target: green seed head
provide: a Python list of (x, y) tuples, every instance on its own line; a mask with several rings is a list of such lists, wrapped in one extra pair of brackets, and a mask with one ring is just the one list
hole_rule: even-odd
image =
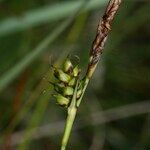
[(69, 82), (71, 77), (67, 74), (62, 71), (61, 69), (56, 69), (55, 67), (54, 72), (54, 76), (61, 81), (67, 83)]
[(80, 69), (79, 69), (78, 65), (73, 69), (73, 73), (74, 77), (77, 77), (79, 74), (80, 73)]
[(74, 89), (72, 87), (66, 86), (68, 87), (63, 88), (63, 95), (68, 96), (69, 96), (73, 95)]
[(63, 106), (67, 107), (69, 103), (69, 99), (68, 99), (65, 97), (59, 94), (55, 95), (53, 95), (56, 99), (57, 103), (61, 106)]
[(64, 67), (64, 72), (69, 73), (71, 74), (73, 69), (73, 66), (70, 60), (68, 59), (70, 58), (67, 58), (64, 63), (63, 69)]
[(77, 79), (73, 77), (69, 82), (68, 85), (71, 86), (75, 86), (76, 80)]

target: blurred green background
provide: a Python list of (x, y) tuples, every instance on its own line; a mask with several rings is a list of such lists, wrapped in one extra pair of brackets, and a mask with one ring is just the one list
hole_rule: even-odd
[[(53, 87), (47, 82), (53, 80), (52, 71), (49, 65), (54, 64), (60, 66), (65, 57), (69, 54), (80, 56), (80, 63), (83, 73), (86, 71), (91, 44), (95, 36), (97, 24), (105, 9), (108, 0), (88, 0), (88, 1), (74, 0), (0, 0), (0, 149), (9, 150), (58, 150), (60, 146), (66, 113), (64, 109), (56, 105), (53, 97), (52, 99)], [(110, 34), (101, 60), (88, 87), (76, 119), (74, 130), (70, 139), (68, 149), (75, 150), (150, 150), (150, 144), (150, 69), (150, 16), (149, 12), (150, 8), (150, 0), (124, 0), (114, 21), (112, 30)]]

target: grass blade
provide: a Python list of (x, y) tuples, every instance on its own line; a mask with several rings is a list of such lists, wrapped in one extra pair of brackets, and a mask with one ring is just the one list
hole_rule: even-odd
[[(82, 4), (83, 0), (82, 1), (78, 1), (64, 2), (57, 4), (46, 6), (45, 7), (34, 10), (29, 11), (24, 13), (17, 17), (11, 17), (0, 22), (0, 36), (6, 35), (11, 33), (15, 33), (15, 32), (24, 30), (31, 27), (39, 25), (44, 23), (51, 22), (55, 20), (59, 20), (70, 15), (72, 13)], [(102, 1), (96, 0), (92, 0), (92, 1), (87, 4), (87, 5), (83, 10), (85, 11), (90, 10), (103, 5), (106, 1), (107, 0), (100, 0)]]
[(30, 65), (31, 62), (33, 62), (33, 60), (39, 56), (42, 52), (46, 50), (46, 49), (49, 45), (51, 43), (63, 32), (70, 23), (70, 19), (68, 20), (61, 24), (63, 25), (58, 25), (55, 30), (46, 37), (34, 50), (27, 55), (18, 63), (12, 68), (8, 71), (2, 76), (0, 78), (0, 92), (19, 75), (26, 67)]

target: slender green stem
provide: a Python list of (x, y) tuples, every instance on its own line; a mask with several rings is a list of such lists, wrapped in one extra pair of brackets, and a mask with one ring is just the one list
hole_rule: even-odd
[(77, 110), (77, 109), (78, 108), (74, 107), (69, 110), (67, 118), (66, 123), (64, 134), (62, 141), (61, 150), (65, 150), (69, 139), (73, 124), (73, 122), (74, 122)]
[(70, 105), (68, 109), (68, 114), (66, 122), (65, 129), (63, 137), (61, 146), (61, 150), (65, 150), (69, 139), (72, 128), (75, 118), (77, 112), (77, 108), (78, 108), (81, 102), (86, 89), (89, 82), (89, 78), (85, 78), (84, 83), (83, 92), (79, 100), (77, 102), (76, 97), (76, 96), (78, 85), (78, 80), (77, 82), (74, 94)]
[(77, 106), (78, 108), (80, 104), (84, 95), (86, 89), (90, 79), (87, 77), (86, 77), (84, 81), (84, 85), (81, 97), (80, 98), (77, 102)]
[(76, 85), (75, 89), (71, 103), (69, 107), (68, 108), (68, 114), (65, 127), (64, 134), (62, 139), (61, 150), (65, 150), (70, 136), (72, 128), (75, 118), (77, 112), (76, 101), (77, 90), (79, 81), (78, 79)]

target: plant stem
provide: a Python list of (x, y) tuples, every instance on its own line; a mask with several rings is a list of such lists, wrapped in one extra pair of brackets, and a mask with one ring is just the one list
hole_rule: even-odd
[(66, 121), (65, 129), (63, 137), (61, 146), (61, 150), (65, 150), (69, 139), (72, 128), (75, 118), (77, 112), (77, 108), (78, 108), (80, 104), (86, 89), (89, 82), (89, 78), (85, 78), (84, 83), (83, 91), (81, 96), (79, 100), (77, 102), (76, 99), (76, 94), (78, 86), (78, 80), (77, 82), (75, 91), (73, 96), (72, 101), (68, 109), (68, 115)]
[(61, 150), (65, 150), (70, 136), (74, 120), (75, 120), (76, 113), (77, 113), (76, 99), (77, 91), (79, 82), (79, 78), (76, 83), (75, 91), (74, 92), (70, 106), (68, 108), (68, 116), (67, 116), (65, 128), (63, 137), (62, 139)]
[(68, 116), (67, 117), (65, 129), (64, 134), (62, 141), (61, 150), (65, 150), (69, 139), (73, 124), (73, 122), (74, 122), (77, 110), (77, 109), (78, 108), (75, 107), (71, 108), (68, 112)]
[(80, 104), (84, 95), (86, 89), (90, 79), (87, 77), (84, 79), (84, 85), (81, 97), (80, 98), (77, 102), (77, 106), (78, 108)]

